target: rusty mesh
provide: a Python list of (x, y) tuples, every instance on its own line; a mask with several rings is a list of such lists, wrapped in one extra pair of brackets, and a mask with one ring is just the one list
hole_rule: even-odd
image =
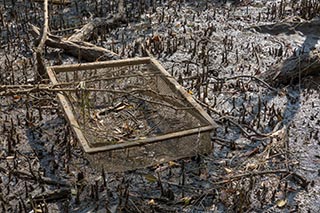
[[(197, 112), (193, 105), (188, 102), (167, 79), (172, 76), (164, 76), (152, 63), (126, 66), (61, 72), (55, 74), (64, 95), (68, 100), (80, 128), (90, 147), (97, 147), (125, 143), (138, 140), (206, 126), (210, 123)], [(209, 136), (199, 132), (191, 136), (186, 136), (174, 139), (164, 140), (159, 143), (145, 145), (141, 147), (133, 147), (129, 149), (117, 150), (108, 153), (90, 154), (89, 156), (95, 163), (99, 162), (109, 170), (114, 171), (132, 169), (170, 160), (205, 152), (211, 149)], [(199, 146), (200, 139), (208, 141)]]

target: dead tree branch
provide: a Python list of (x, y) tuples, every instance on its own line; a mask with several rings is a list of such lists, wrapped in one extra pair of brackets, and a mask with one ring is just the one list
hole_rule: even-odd
[[(120, 59), (119, 55), (113, 52), (101, 47), (99, 47), (90, 43), (81, 41), (73, 41), (65, 40), (61, 37), (52, 35), (48, 32), (48, 39), (46, 40), (46, 44), (51, 47), (63, 49), (65, 52), (76, 57), (80, 57), (80, 58), (90, 62), (100, 60), (100, 61), (107, 60), (111, 60)], [(31, 26), (31, 32), (34, 36), (38, 36), (40, 33), (38, 28), (32, 25)]]
[(81, 41), (88, 41), (92, 34), (95, 28), (102, 27), (116, 27), (120, 25), (123, 21), (125, 21), (123, 17), (122, 16), (118, 16), (112, 17), (114, 16), (110, 16), (106, 18), (96, 18), (91, 21), (83, 26), (81, 29), (77, 30), (76, 31), (75, 33), (68, 38), (68, 41), (78, 42)]
[(37, 77), (40, 78), (40, 79), (44, 77), (46, 73), (45, 68), (44, 60), (43, 59), (44, 51), (44, 47), (47, 39), (49, 27), (48, 24), (48, 0), (44, 0), (44, 24), (42, 32), (42, 36), (40, 41), (38, 45), (35, 50), (35, 57), (37, 65)]
[(224, 184), (228, 183), (232, 181), (238, 180), (242, 178), (246, 178), (255, 176), (259, 176), (271, 174), (285, 174), (292, 177), (297, 179), (301, 182), (300, 185), (304, 188), (308, 186), (309, 182), (305, 178), (294, 172), (291, 172), (283, 169), (281, 170), (262, 171), (251, 172), (249, 173), (240, 174), (228, 177), (221, 181), (212, 182), (212, 184), (217, 185)]

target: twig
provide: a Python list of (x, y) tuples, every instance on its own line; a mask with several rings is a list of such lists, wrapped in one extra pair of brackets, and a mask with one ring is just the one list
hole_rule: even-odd
[(0, 172), (13, 175), (21, 179), (24, 179), (37, 181), (40, 183), (42, 183), (50, 185), (63, 186), (69, 187), (71, 186), (67, 183), (56, 181), (46, 177), (38, 177), (34, 176), (31, 174), (27, 172), (18, 170), (13, 170), (9, 171), (3, 167), (1, 165), (0, 167)]
[[(99, 76), (91, 76), (91, 77), (87, 79), (83, 79), (82, 81), (75, 81), (63, 82), (56, 84), (52, 85), (46, 84), (42, 84), (34, 85), (28, 84), (8, 85), (0, 85), (0, 91), (2, 91), (10, 89), (18, 89), (33, 88), (37, 87), (40, 88), (51, 87), (53, 88), (61, 86), (77, 85), (81, 82), (89, 83), (90, 82), (103, 81), (114, 80), (123, 78), (138, 77), (155, 77), (159, 75), (160, 74), (155, 73), (151, 73), (149, 74), (139, 74), (125, 75), (121, 75), (113, 77), (102, 77), (106, 74)], [(110, 71), (109, 75), (111, 73)]]
[(52, 191), (51, 191), (38, 195), (34, 197), (33, 198), (35, 202), (40, 202), (44, 200), (47, 202), (55, 201), (63, 199), (68, 199), (71, 194), (70, 188), (63, 188), (58, 190)]
[[(247, 131), (238, 123), (233, 120), (231, 116), (223, 116), (222, 113), (221, 113), (214, 109), (210, 106), (209, 105), (198, 100), (197, 101), (198, 103), (218, 115), (221, 116), (218, 120), (222, 120), (225, 119), (231, 123), (236, 126), (249, 138), (254, 138), (257, 140), (263, 140), (270, 137), (274, 133), (278, 130), (277, 128), (279, 127), (280, 123), (278, 123), (272, 132), (268, 133), (262, 133), (254, 129), (247, 126), (245, 127), (247, 128), (254, 132), (256, 134), (251, 134)], [(258, 137), (260, 138), (255, 138)]]
[(301, 185), (304, 188), (308, 187), (309, 181), (304, 178), (296, 173), (295, 172), (291, 172), (284, 169), (281, 170), (262, 171), (251, 172), (243, 174), (236, 175), (232, 176), (227, 179), (220, 181), (213, 182), (211, 181), (212, 184), (216, 185), (229, 183), (229, 182), (241, 179), (242, 178), (257, 176), (260, 176), (270, 174), (287, 174), (288, 176), (292, 176), (300, 180), (301, 182), (300, 186)]
[(197, 102), (198, 103), (204, 107), (208, 109), (214, 113), (220, 116), (222, 116), (222, 112), (221, 114), (220, 112), (216, 110), (212, 107), (205, 103), (197, 99), (195, 99)]
[(132, 200), (133, 199), (129, 199), (130, 203), (133, 205), (137, 212), (141, 213), (142, 212)]
[[(80, 91), (87, 92), (106, 92), (114, 94), (117, 93), (129, 95), (135, 98), (151, 103), (160, 105), (171, 108), (175, 110), (182, 110), (191, 109), (194, 107), (183, 107), (183, 105), (177, 102), (175, 97), (171, 97), (170, 95), (163, 95), (159, 94), (155, 91), (146, 89), (135, 89), (130, 91), (118, 90), (102, 89), (90, 88), (86, 88), (82, 90), (77, 88), (55, 88), (56, 84), (51, 86), (42, 84), (37, 86), (26, 86), (26, 89), (21, 89), (19, 90), (14, 88), (21, 88), (21, 86), (0, 86), (0, 96), (9, 96), (21, 94), (28, 94), (42, 91), (51, 92), (76, 92)], [(149, 97), (153, 97), (161, 101), (157, 101), (141, 97), (134, 94), (143, 94)], [(5, 90), (2, 93), (1, 90)]]
[(267, 87), (269, 89), (275, 92), (277, 92), (279, 91), (270, 85), (265, 81), (255, 76), (247, 75), (238, 75), (240, 76), (235, 76), (224, 78), (216, 78), (216, 80), (221, 81), (225, 81), (232, 80), (240, 78), (250, 78), (255, 80), (261, 83)]
[(214, 142), (223, 146), (234, 146), (235, 144), (235, 142), (222, 138), (218, 137), (211, 137), (211, 141), (212, 140), (216, 141)]

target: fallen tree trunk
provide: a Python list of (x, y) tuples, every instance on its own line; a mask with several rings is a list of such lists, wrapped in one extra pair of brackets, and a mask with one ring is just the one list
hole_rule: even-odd
[[(289, 21), (291, 20), (283, 21), (278, 23), (265, 25), (253, 26), (246, 29), (255, 29), (257, 32), (262, 33), (267, 33), (273, 35), (278, 35), (282, 33), (284, 33), (288, 35), (292, 34), (296, 34), (298, 31), (305, 35), (319, 35), (320, 21), (318, 19), (307, 21), (301, 19), (297, 21)], [(298, 17), (293, 17), (296, 18)]]
[(302, 55), (292, 57), (271, 67), (271, 69), (261, 74), (259, 77), (263, 79), (267, 82), (271, 84), (288, 84), (292, 82), (297, 81), (302, 78), (309, 75), (320, 75), (320, 52), (316, 50)]
[[(121, 57), (117, 54), (104, 48), (97, 46), (87, 42), (79, 41), (72, 41), (66, 40), (58, 36), (55, 36), (49, 33), (45, 43), (47, 45), (54, 48), (58, 48), (62, 49), (67, 53), (72, 55), (78, 58), (85, 60), (89, 62), (95, 61), (112, 60), (120, 59)], [(39, 29), (33, 25), (29, 25), (31, 26), (31, 32), (35, 37), (39, 37), (40, 35)]]
[[(267, 71), (258, 76), (270, 84), (283, 84), (285, 85), (298, 80), (302, 78), (309, 75), (315, 75), (320, 74), (320, 51), (314, 50), (301, 55), (291, 57), (274, 65)], [(308, 21), (300, 20), (296, 21), (296, 20), (291, 21), (287, 20), (275, 24), (256, 26), (247, 29), (254, 29), (258, 32), (263, 33), (267, 33), (273, 35), (277, 35), (284, 34), (288, 35), (301, 34), (305, 37), (304, 45), (309, 45), (313, 48), (317, 42), (315, 38), (320, 36), (319, 32), (320, 20), (314, 20)]]
[(102, 26), (107, 27), (116, 27), (118, 26), (125, 21), (123, 17), (121, 16), (114, 16), (116, 17), (111, 16), (107, 18), (96, 18), (91, 21), (83, 26), (81, 29), (77, 30), (76, 31), (76, 32), (67, 39), (70, 41), (88, 41), (94, 29)]

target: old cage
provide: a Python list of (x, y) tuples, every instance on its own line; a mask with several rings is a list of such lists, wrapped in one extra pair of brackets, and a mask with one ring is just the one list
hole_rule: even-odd
[(154, 58), (142, 58), (126, 59), (120, 60), (48, 67), (47, 72), (52, 82), (60, 91), (58, 97), (63, 107), (66, 116), (78, 140), (92, 163), (99, 167), (103, 167), (108, 171), (121, 171), (134, 169), (157, 164), (167, 161), (209, 152), (212, 150), (210, 138), (210, 132), (214, 129), (215, 125), (211, 118), (175, 80), (165, 70)]

